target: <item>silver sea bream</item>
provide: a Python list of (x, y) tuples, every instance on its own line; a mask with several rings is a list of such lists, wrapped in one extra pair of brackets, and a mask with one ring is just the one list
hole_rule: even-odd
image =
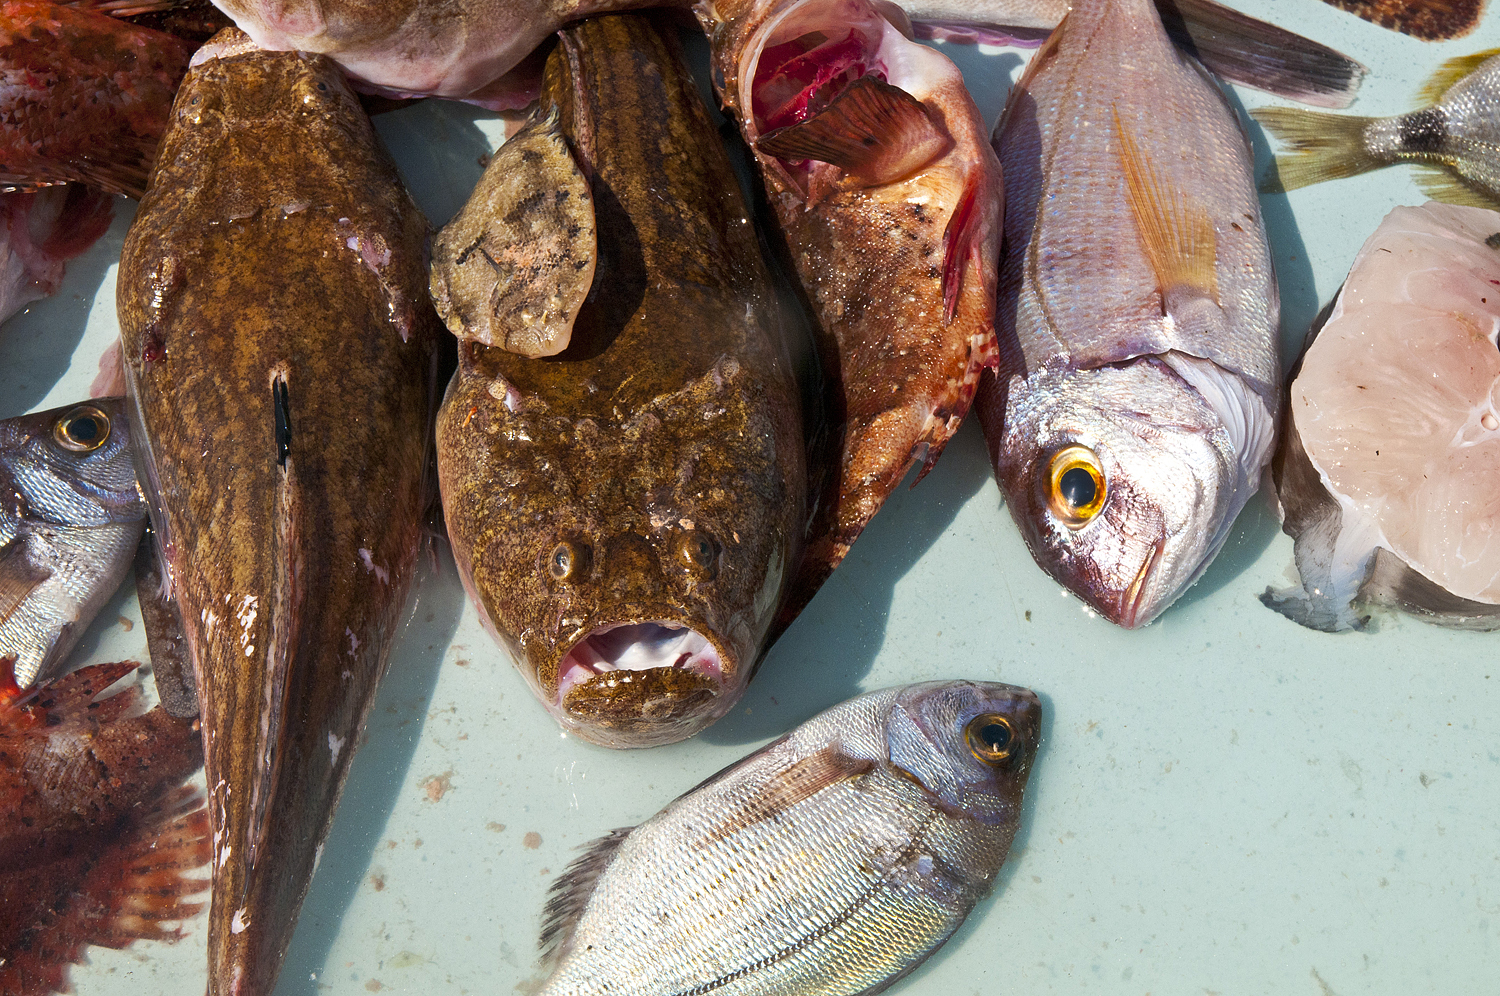
[(922, 962), (949, 937), (988, 890), (1011, 845), (1020, 820), (1022, 796), (1039, 741), (1042, 706), (1030, 690), (997, 683), (956, 681), (916, 684), (869, 693), (834, 706), (701, 784), (637, 828), (615, 831), (592, 844), (554, 886), (543, 928), (543, 944), (558, 960), (538, 996), (608, 993), (630, 996), (694, 993), (823, 995), (877, 993)]
[(1128, 628), (1145, 625), (1196, 579), (1221, 547), (1237, 514), (1257, 488), (1272, 446), (1280, 400), (1276, 342), (1279, 302), (1245, 134), (1220, 88), (1198, 63), (1172, 46), (1149, 0), (1081, 0), (1038, 53), (1011, 94), (995, 137), (1008, 197), (997, 316), (1001, 354), (999, 373), (981, 383), (977, 405), (1005, 500), (1038, 564), (1109, 620)]
[(15, 681), (21, 689), (59, 677), (69, 653), (85, 628), (120, 585), (130, 568), (146, 522), (146, 510), (137, 488), (132, 462), (129, 426), (121, 399), (96, 399), (89, 402), (0, 421), (0, 660), (14, 658)]

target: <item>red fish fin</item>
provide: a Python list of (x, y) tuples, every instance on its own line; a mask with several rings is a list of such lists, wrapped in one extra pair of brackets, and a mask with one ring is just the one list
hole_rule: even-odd
[(943, 235), (944, 255), (942, 278), (945, 324), (950, 324), (956, 315), (963, 288), (964, 272), (971, 260), (981, 267), (980, 248), (983, 243), (981, 236), (984, 220), (980, 189), (981, 170), (972, 170)]
[(923, 464), (910, 486), (915, 487), (931, 471), (963, 419), (971, 408), (978, 384), (984, 371), (998, 369), (999, 351), (998, 339), (992, 327), (970, 337), (970, 360), (964, 379), (957, 384), (946, 404), (941, 405), (933, 411), (924, 428), (922, 439), (913, 449), (913, 459), (921, 459)]
[(0, 991), (10, 996), (38, 996), (67, 989), (67, 966), (80, 962), (84, 946), (93, 944), (122, 949), (137, 939), (175, 941), (181, 937), (181, 928), (167, 930), (162, 924), (189, 919), (201, 910), (203, 904), (186, 900), (207, 890), (209, 880), (183, 877), (183, 872), (206, 865), (211, 855), (209, 825), (202, 798), (192, 786), (180, 786), (163, 794), (149, 811), (126, 822), (119, 837), (105, 846), (62, 902), (40, 912), (35, 925), (25, 932), (0, 965)]
[(1164, 299), (1170, 291), (1188, 291), (1217, 301), (1216, 240), (1211, 220), (1203, 206), (1184, 198), (1180, 190), (1162, 177), (1122, 122), (1117, 108), (1114, 112), (1114, 129), (1120, 148), (1119, 152), (1127, 197), (1143, 246), (1152, 266)]
[(790, 162), (813, 160), (831, 163), (871, 187), (896, 182), (913, 174), (947, 152), (954, 142), (933, 120), (926, 106), (905, 91), (868, 75), (848, 85), (826, 108), (803, 121), (765, 133), (756, 142), (757, 151)]
[(146, 14), (167, 12), (185, 7), (196, 6), (200, 0), (66, 0), (59, 5), (124, 18), (133, 17)]
[(6, 720), (13, 705), (19, 701), (26, 693), (20, 688), (15, 675), (15, 666), (18, 659), (13, 655), (0, 658), (0, 720)]
[(1418, 105), (1423, 106), (1439, 102), (1449, 89), (1470, 75), (1491, 58), (1500, 54), (1500, 48), (1492, 48), (1480, 52), (1447, 60), (1433, 73), (1418, 92)]
[(108, 229), (113, 219), (113, 196), (81, 185), (70, 184), (65, 202), (50, 232), (38, 247), (40, 252), (53, 259), (64, 260), (80, 255), (93, 245)]
[(1383, 27), (1423, 40), (1434, 41), (1450, 39), (1467, 34), (1477, 25), (1485, 0), (1324, 0), (1329, 4)]

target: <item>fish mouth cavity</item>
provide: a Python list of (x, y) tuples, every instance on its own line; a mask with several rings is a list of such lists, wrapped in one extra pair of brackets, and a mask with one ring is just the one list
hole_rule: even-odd
[(711, 681), (714, 686), (722, 688), (724, 675), (724, 658), (714, 643), (695, 629), (665, 620), (599, 625), (574, 644), (559, 662), (556, 701), (558, 705), (563, 705), (574, 688), (607, 673), (625, 671), (679, 670)]

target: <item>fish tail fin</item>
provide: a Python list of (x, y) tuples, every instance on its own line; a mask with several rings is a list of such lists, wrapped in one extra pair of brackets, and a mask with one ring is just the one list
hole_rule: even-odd
[(1366, 117), (1331, 114), (1279, 107), (1264, 107), (1251, 110), (1250, 114), (1292, 150), (1276, 157), (1274, 174), (1267, 177), (1260, 186), (1261, 192), (1278, 193), (1329, 180), (1349, 177), (1388, 165), (1387, 161), (1377, 157), (1367, 150), (1364, 140), (1365, 128), (1373, 119)]
[(1440, 166), (1417, 163), (1417, 171), (1412, 179), (1430, 199), (1446, 203), (1492, 210), (1500, 210), (1500, 199), (1469, 185)]
[(1175, 289), (1187, 289), (1217, 301), (1216, 239), (1211, 219), (1202, 205), (1187, 199), (1158, 172), (1122, 122), (1116, 108), (1114, 119), (1127, 198), (1147, 255), (1150, 260), (1163, 296)]
[(1500, 55), (1500, 48), (1492, 48), (1469, 55), (1457, 57), (1447, 60), (1424, 82), (1417, 95), (1419, 106), (1425, 106), (1439, 102), (1453, 86), (1469, 76), (1485, 62), (1496, 55)]
[[(181, 928), (166, 929), (162, 924), (187, 920), (200, 912), (203, 904), (187, 899), (208, 889), (209, 880), (183, 877), (183, 872), (204, 866), (210, 858), (210, 830), (202, 796), (192, 786), (179, 786), (162, 794), (148, 812), (128, 817), (117, 838), (105, 844), (80, 882), (37, 918), (37, 922), (19, 938), (0, 965), (0, 992), (28, 996), (67, 990), (67, 967), (81, 961), (84, 947), (91, 944), (122, 949), (140, 938), (173, 942), (182, 936)], [(48, 867), (35, 870), (37, 893), (46, 892)]]

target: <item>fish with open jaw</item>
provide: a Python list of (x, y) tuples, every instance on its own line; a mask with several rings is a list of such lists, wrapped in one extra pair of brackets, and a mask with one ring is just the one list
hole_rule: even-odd
[[(311, 0), (218, 0), (218, 5), (262, 47), (325, 53), (340, 61), (361, 88), (396, 96), (429, 95), (468, 100), (497, 110), (523, 107), (536, 95), (535, 59), (526, 59), (548, 35), (570, 21), (602, 13), (651, 6), (699, 8), (703, 19), (714, 20), (707, 0)], [(1226, 79), (1313, 104), (1342, 107), (1351, 103), (1366, 68), (1335, 51), (1207, 0), (1159, 0), (1172, 13), (1174, 31)], [(927, 35), (1003, 41), (1016, 36), (1010, 26), (1051, 30), (1068, 10), (1068, 0), (884, 0), (879, 4), (900, 20), (902, 7)]]
[(1022, 798), (1039, 744), (1042, 708), (1034, 692), (999, 683), (951, 681), (917, 684), (871, 692), (832, 707), (699, 785), (636, 828), (615, 831), (595, 842), (554, 885), (543, 924), (543, 944), (558, 961), (537, 996), (669, 996), (711, 992), (728, 996), (851, 996), (878, 993), (916, 967), (947, 940), (990, 888), (1020, 824)]
[(1223, 543), (1237, 514), (1256, 489), (1271, 451), (1280, 404), (1276, 339), (1279, 305), (1244, 132), (1222, 92), (1199, 65), (1172, 46), (1148, 0), (1083, 0), (1039, 51), (1012, 92), (995, 137), (1010, 193), (1000, 291), (1001, 367), (980, 389), (978, 407), (999, 484), (1037, 564), (1107, 618), (1129, 629), (1149, 622), (1201, 574)]
[(91, 665), (43, 687), (32, 701), (10, 701), (17, 689), (11, 671), (0, 660), (0, 992), (8, 996), (38, 996), (67, 989), (67, 966), (83, 960), (83, 948), (90, 944), (122, 949), (137, 939), (174, 940), (182, 935), (161, 925), (195, 916), (202, 906), (187, 899), (207, 888), (208, 880), (183, 876), (210, 858), (208, 818), (198, 791), (180, 784), (201, 765), (201, 739), (191, 723), (168, 717), (159, 707), (141, 713), (139, 686), (129, 686), (106, 697), (100, 694), (136, 667), (132, 662)]
[[(500, 148), (470, 202), (434, 246), (433, 287), (461, 338), (460, 363), (436, 421), (439, 474), (455, 560), (482, 618), (513, 657), (540, 700), (566, 728), (594, 742), (616, 747), (657, 745), (689, 736), (725, 713), (744, 692), (799, 551), (806, 491), (800, 404), (770, 280), (734, 174), (674, 40), (657, 32), (643, 15), (610, 15), (568, 27), (548, 60), (541, 108), (526, 128)], [(531, 265), (542, 256), (568, 261), (561, 270)], [(533, 283), (537, 292), (510, 296), (510, 289)]]
[(0, 421), (0, 661), (9, 660), (20, 688), (48, 682), (62, 673), (69, 655), (86, 628), (119, 587), (129, 570), (146, 523), (147, 511), (138, 491), (132, 460), (131, 432), (122, 398), (103, 399)]
[(930, 470), (969, 407), (982, 369), (995, 363), (994, 292), (1002, 207), (1000, 167), (985, 138), (983, 122), (956, 66), (936, 51), (912, 42), (868, 0), (727, 0), (699, 10), (713, 43), (711, 58), (717, 90), (753, 150), (791, 258), (814, 315), (828, 383), (831, 452), (814, 460), (835, 468), (818, 495), (805, 558), (783, 619), (789, 619), (810, 600), (893, 489), (916, 463)]
[(117, 291), (138, 464), (167, 575), (181, 611), (200, 700), (215, 855), (209, 941), (209, 992), (218, 996), (263, 996), (271, 991), (404, 608), (421, 532), (438, 325), (426, 296), (425, 246), (428, 228), (336, 65), (322, 56), (259, 52), (231, 28), (201, 48), (179, 92), (156, 168), (124, 246)]

